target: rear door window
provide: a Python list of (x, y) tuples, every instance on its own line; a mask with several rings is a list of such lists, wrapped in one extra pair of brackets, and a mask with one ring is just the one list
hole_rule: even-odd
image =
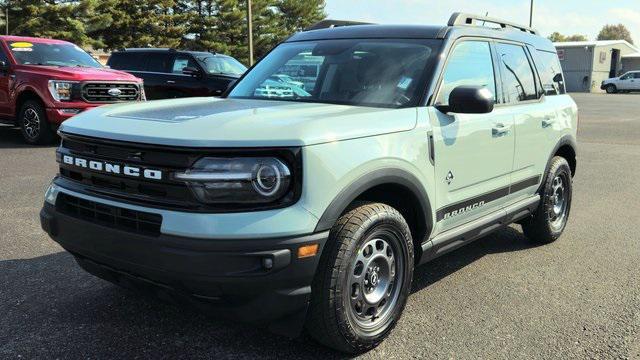
[(510, 44), (499, 43), (496, 46), (500, 63), (505, 101), (508, 103), (516, 103), (529, 100), (534, 100), (538, 98), (536, 90), (536, 82), (532, 68), (523, 46)]
[(156, 53), (152, 54), (148, 54), (151, 56), (147, 56), (146, 71), (153, 72), (166, 73), (170, 72), (170, 67), (172, 58), (173, 57), (166, 53)]

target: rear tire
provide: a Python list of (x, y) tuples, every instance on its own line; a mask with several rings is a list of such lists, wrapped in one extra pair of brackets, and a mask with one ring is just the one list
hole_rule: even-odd
[(610, 94), (614, 94), (617, 93), (617, 87), (615, 85), (611, 84), (609, 86), (608, 84), (605, 88), (606, 93)]
[(565, 229), (568, 219), (570, 211), (572, 199), (572, 180), (570, 167), (566, 159), (562, 157), (557, 156), (552, 159), (551, 164), (541, 191), (541, 200), (535, 215), (521, 223), (525, 236), (535, 242), (546, 244), (556, 241)]
[(18, 123), (25, 141), (30, 144), (35, 145), (40, 145), (49, 144), (53, 142), (55, 138), (55, 133), (47, 119), (44, 107), (38, 100), (27, 100), (21, 107), (19, 112)]
[(312, 296), (308, 319), (305, 326), (310, 335), (320, 343), (340, 351), (352, 354), (360, 353), (374, 348), (387, 337), (398, 321), (405, 306), (411, 287), (414, 266), (413, 243), (409, 227), (400, 213), (395, 209), (387, 205), (378, 203), (370, 203), (354, 207), (339, 219), (333, 227), (319, 263), (318, 270), (312, 285)]

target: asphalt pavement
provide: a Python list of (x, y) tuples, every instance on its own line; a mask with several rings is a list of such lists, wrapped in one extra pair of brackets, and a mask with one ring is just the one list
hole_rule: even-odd
[[(445, 358), (466, 359), (489, 358), (520, 359), (613, 358), (640, 358), (640, 238), (638, 231), (640, 212), (640, 95), (573, 94), (580, 108), (578, 169), (574, 182), (574, 200), (568, 227), (560, 240), (548, 246), (535, 246), (524, 239), (518, 226), (510, 227), (416, 269), (413, 290), (402, 318), (392, 335), (378, 348), (362, 356), (366, 358)], [(0, 358), (124, 359), (129, 358), (238, 358), (338, 358), (343, 356), (313, 343), (310, 339), (291, 340), (274, 335), (260, 329), (207, 317), (189, 309), (160, 302), (117, 287), (83, 272), (69, 255), (43, 233), (39, 226), (38, 217), (46, 187), (56, 172), (54, 147), (32, 147), (23, 144), (17, 130), (0, 126)]]

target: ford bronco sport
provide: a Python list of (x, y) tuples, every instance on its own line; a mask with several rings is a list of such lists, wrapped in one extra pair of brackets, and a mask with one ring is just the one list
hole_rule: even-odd
[[(348, 353), (370, 350), (386, 337), (398, 321), (410, 293), (414, 267), (516, 221), (533, 242), (555, 242), (565, 229), (571, 208), (572, 178), (576, 170), (577, 106), (565, 92), (560, 65), (553, 45), (534, 30), (494, 19), (455, 13), (447, 26), (405, 26), (369, 25), (335, 26), (297, 33), (274, 49), (238, 81), (224, 98), (195, 98), (102, 107), (79, 115), (61, 126), (62, 143), (56, 155), (61, 170), (46, 193), (41, 218), (42, 227), (90, 273), (126, 287), (152, 291), (164, 298), (181, 299), (241, 320), (267, 325), (274, 331), (292, 336), (305, 329), (320, 343)], [(272, 95), (259, 89), (276, 74), (285, 74), (306, 85), (299, 91)]]
[(44, 144), (54, 141), (56, 131), (60, 123), (85, 110), (107, 103), (142, 100), (144, 96), (141, 87), (142, 81), (134, 76), (123, 72), (105, 68), (86, 52), (74, 44), (59, 40), (11, 36), (0, 36), (0, 122), (19, 126), (26, 142), (32, 144)]

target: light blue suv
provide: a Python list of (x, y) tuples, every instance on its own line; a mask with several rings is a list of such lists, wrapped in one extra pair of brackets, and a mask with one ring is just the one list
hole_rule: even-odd
[[(304, 328), (323, 344), (351, 354), (368, 350), (382, 341), (398, 322), (410, 292), (414, 267), (516, 221), (528, 237), (543, 244), (556, 240), (566, 227), (571, 207), (572, 179), (576, 169), (577, 107), (565, 92), (562, 72), (553, 45), (530, 29), (493, 19), (455, 13), (447, 26), (387, 26), (324, 22), (315, 30), (301, 32), (284, 41), (239, 80), (224, 98), (195, 98), (101, 107), (66, 121), (60, 130), (62, 143), (56, 154), (61, 169), (48, 191), (41, 217), (42, 227), (89, 272), (120, 285), (187, 302), (244, 321), (265, 325), (275, 332), (295, 336)], [(279, 74), (305, 86), (287, 84), (289, 92), (270, 85)], [(477, 21), (494, 24), (497, 28), (477, 26)]]

